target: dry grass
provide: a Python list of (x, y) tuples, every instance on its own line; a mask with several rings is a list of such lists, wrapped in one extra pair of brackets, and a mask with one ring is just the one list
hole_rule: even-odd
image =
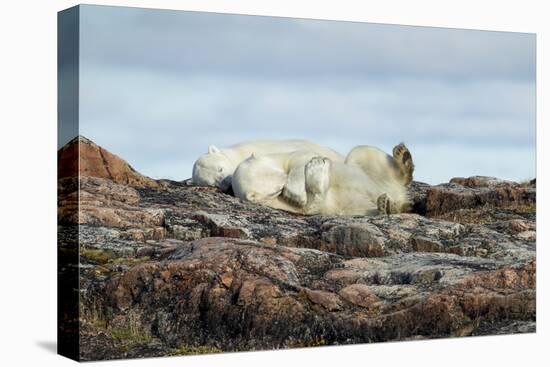
[(191, 355), (204, 354), (211, 354), (224, 352), (218, 348), (207, 346), (181, 346), (178, 348), (174, 349), (166, 355), (171, 356)]

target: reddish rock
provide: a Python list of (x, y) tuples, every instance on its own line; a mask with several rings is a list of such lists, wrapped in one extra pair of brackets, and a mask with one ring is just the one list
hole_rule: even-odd
[(76, 137), (58, 151), (58, 178), (72, 177), (76, 177), (78, 172), (83, 176), (89, 176), (109, 179), (117, 183), (137, 187), (145, 187), (158, 188), (161, 184), (150, 178), (142, 175), (135, 170), (125, 161), (116, 155), (97, 145), (90, 140), (81, 136)]
[(163, 238), (165, 233), (164, 222), (164, 211), (153, 208), (144, 208), (139, 206), (140, 197), (137, 191), (132, 187), (116, 183), (111, 180), (95, 177), (80, 177), (80, 191), (76, 191), (76, 178), (65, 178), (60, 180), (58, 199), (58, 219), (60, 223), (68, 223), (97, 226), (124, 228), (135, 228), (138, 230), (124, 235), (139, 240)]
[[(474, 179), (452, 179), (455, 181), (448, 184), (443, 184), (429, 188), (426, 193), (426, 214), (430, 216), (435, 216), (463, 209), (481, 208), (486, 206), (495, 207), (505, 207), (532, 204), (536, 201), (536, 190), (534, 186), (524, 186), (513, 182), (496, 180), (480, 180), (476, 178)], [(458, 182), (466, 184), (464, 185), (458, 183)]]
[(440, 241), (431, 239), (426, 237), (419, 236), (415, 236), (411, 238), (412, 248), (414, 251), (421, 252), (445, 252), (444, 247)]
[[(476, 330), (476, 325), (510, 319), (519, 320), (532, 320), (535, 315), (535, 262), (489, 271), (472, 271), (467, 275), (460, 275), (448, 285), (443, 284), (441, 277), (432, 279), (430, 283), (416, 283), (414, 278), (397, 276), (399, 268), (387, 268), (394, 278), (384, 278), (380, 265), (368, 266), (360, 261), (349, 261), (346, 266), (358, 273), (376, 271), (379, 277), (361, 277), (363, 283), (350, 284), (340, 288), (338, 294), (332, 291), (340, 287), (338, 282), (313, 280), (308, 278), (324, 255), (319, 251), (272, 246), (237, 239), (208, 238), (181, 246), (163, 260), (144, 263), (109, 281), (104, 289), (98, 288), (99, 296), (95, 301), (104, 300), (109, 307), (99, 312), (121, 320), (129, 314), (138, 315), (141, 325), (171, 346), (186, 341), (224, 349), (275, 348), (295, 345), (295, 339), (307, 345), (321, 339), (328, 343), (356, 343), (367, 339), (372, 341), (393, 340), (420, 336), (431, 337), (467, 335)], [(408, 289), (399, 299), (387, 299), (383, 302), (374, 292), (384, 282), (401, 284)], [(325, 269), (334, 272), (342, 260), (334, 258)], [(420, 269), (410, 261), (412, 273)], [(438, 255), (441, 260), (450, 255)], [(412, 282), (416, 286), (402, 284)], [(433, 255), (422, 255), (427, 259)]]
[(340, 299), (336, 294), (326, 291), (305, 289), (305, 292), (309, 300), (313, 303), (321, 306), (329, 311), (337, 311), (342, 309), (342, 303)]
[(373, 293), (367, 285), (361, 284), (352, 284), (340, 290), (339, 295), (347, 301), (361, 307), (368, 308), (374, 307), (376, 303), (380, 301), (378, 297)]
[(493, 187), (499, 185), (512, 185), (516, 183), (510, 181), (502, 180), (495, 177), (483, 176), (473, 176), (465, 178), (463, 177), (458, 177), (452, 178), (449, 182), (472, 188), (481, 187)]

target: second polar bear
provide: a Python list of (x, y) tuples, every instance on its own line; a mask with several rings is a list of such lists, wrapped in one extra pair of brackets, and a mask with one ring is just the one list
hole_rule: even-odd
[(289, 153), (252, 156), (240, 164), (233, 176), (233, 189), (236, 197), (271, 207), (302, 214), (351, 215), (369, 215), (397, 213), (407, 211), (410, 205), (407, 195), (407, 186), (412, 180), (414, 166), (410, 152), (403, 143), (394, 147), (392, 157), (376, 147), (367, 146), (355, 147), (348, 155), (345, 162), (335, 162), (328, 158), (305, 150)]
[(331, 149), (305, 140), (293, 139), (291, 140), (259, 140), (237, 144), (225, 149), (219, 149), (214, 146), (209, 146), (207, 154), (203, 155), (194, 163), (192, 176), (192, 180), (195, 184), (205, 186), (215, 186), (226, 192), (231, 187), (232, 177), (235, 170), (240, 163), (252, 155), (261, 156), (268, 154), (285, 153), (301, 150), (306, 150), (317, 153), (317, 155), (326, 157), (336, 162), (344, 162), (344, 157)]

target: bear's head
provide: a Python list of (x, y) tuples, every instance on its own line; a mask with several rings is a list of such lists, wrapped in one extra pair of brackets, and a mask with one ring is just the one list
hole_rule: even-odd
[(195, 184), (203, 186), (212, 186), (220, 188), (224, 192), (229, 190), (231, 187), (231, 178), (235, 168), (233, 163), (231, 161), (224, 153), (214, 146), (209, 146), (208, 153), (200, 157), (195, 163), (193, 169), (193, 175), (192, 179)]

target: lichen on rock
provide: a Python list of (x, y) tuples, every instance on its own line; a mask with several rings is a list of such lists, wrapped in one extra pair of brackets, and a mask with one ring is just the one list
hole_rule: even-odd
[[(212, 188), (194, 186), (190, 182), (156, 181), (135, 172), (127, 163), (82, 137), (71, 144), (85, 144), (84, 164), (79, 176), (60, 174), (58, 208), (61, 241), (66, 228), (77, 225), (80, 250), (81, 318), (81, 357), (86, 360), (168, 355), (196, 351), (213, 352), (359, 343), (535, 331), (536, 264), (535, 181), (522, 184), (485, 177), (455, 178), (449, 183), (433, 186), (416, 182), (410, 185), (413, 213), (377, 216), (301, 216), (245, 202)], [(68, 159), (72, 146), (60, 150), (60, 160)]]

